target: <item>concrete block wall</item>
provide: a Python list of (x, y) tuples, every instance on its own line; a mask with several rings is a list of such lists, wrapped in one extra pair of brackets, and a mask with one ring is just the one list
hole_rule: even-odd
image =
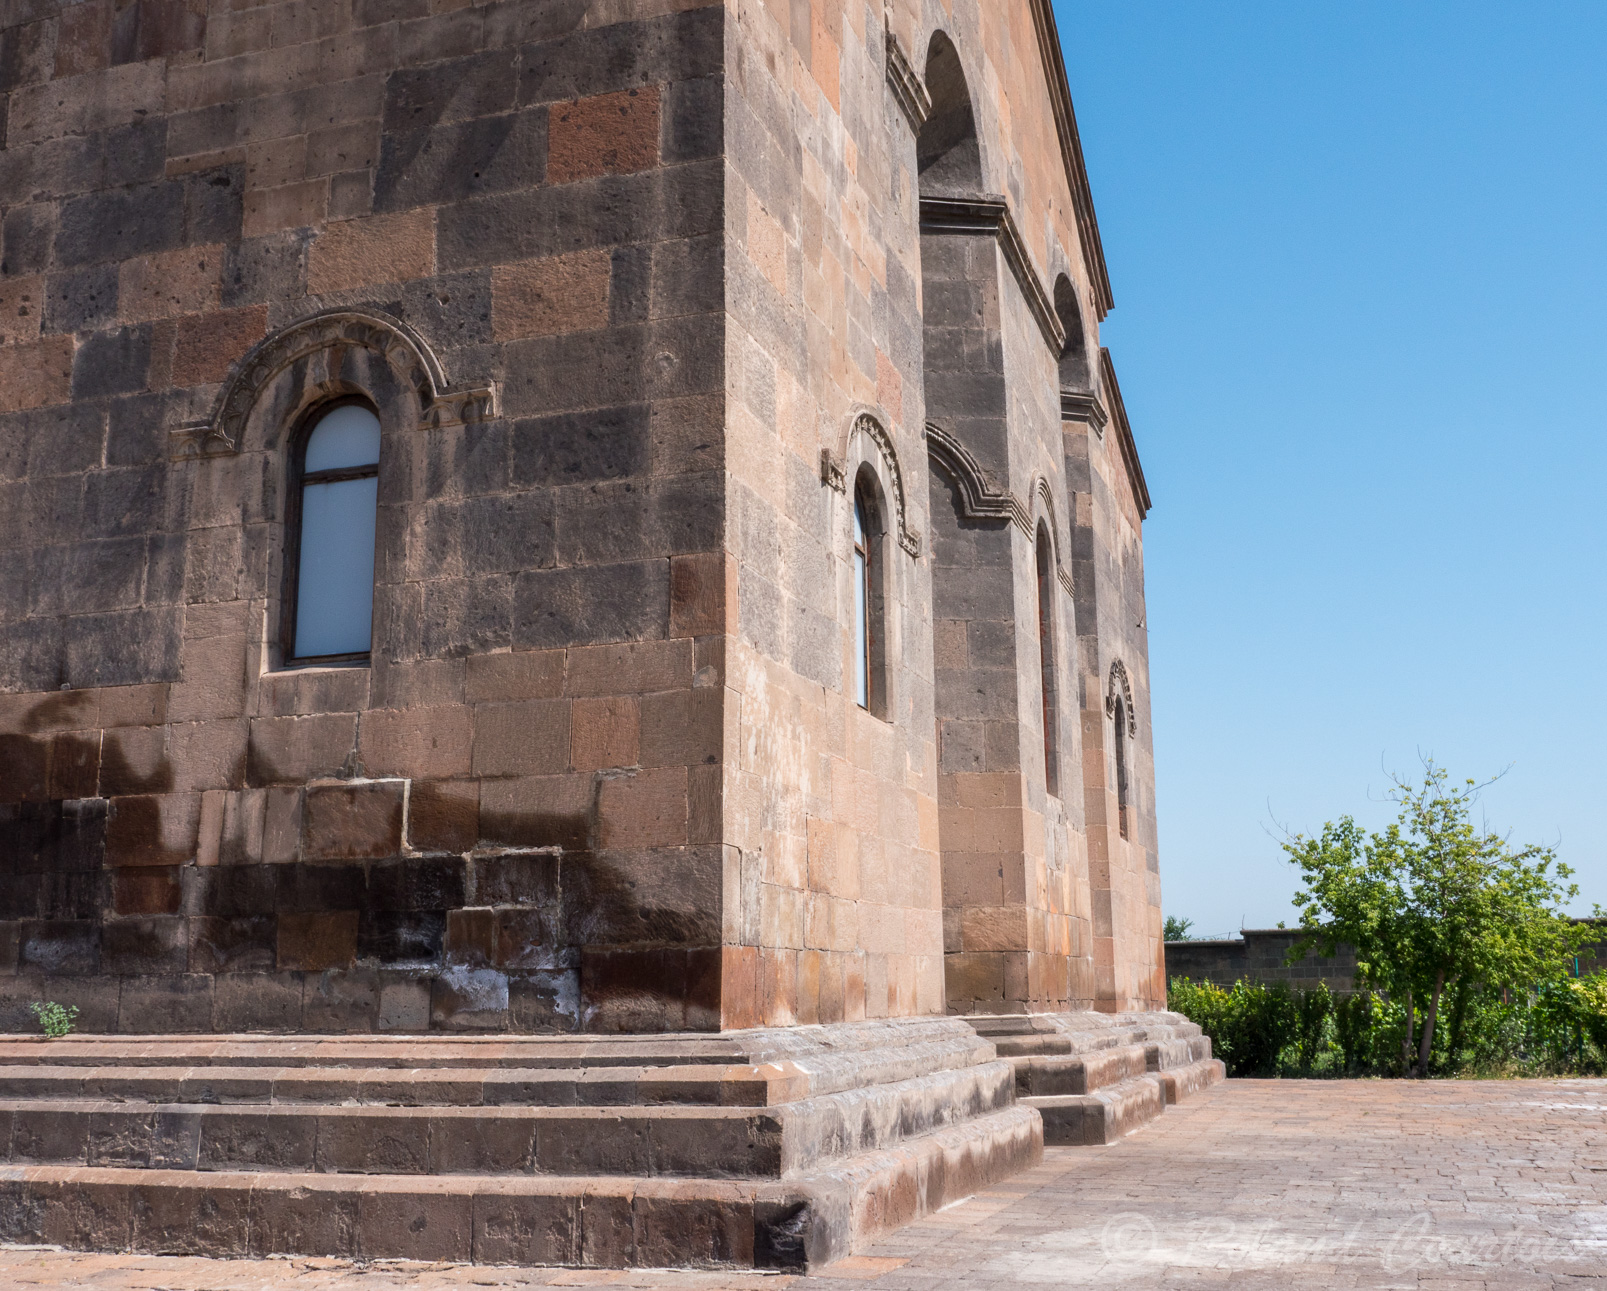
[[(724, 559), (721, 108), (726, 14), (720, 5), (657, 2), (432, 4), (429, 0), (338, 0), (310, 5), (29, 0), (7, 8), (0, 52), (6, 131), (0, 163), (0, 538), (9, 571), (0, 592), (0, 1027), (20, 1028), (31, 998), (78, 1003), (92, 1029), (708, 1028), (720, 1025)], [(277, 670), (287, 436), (318, 398), (354, 391), (372, 399), (383, 420), (373, 652), (370, 667)], [(174, 428), (207, 422), (250, 348), (326, 310), (394, 319), (401, 332), (334, 326), (332, 343), (264, 375), (254, 404), (222, 438), (172, 439)], [(417, 406), (428, 373), (454, 388), (496, 391), (481, 403)]]

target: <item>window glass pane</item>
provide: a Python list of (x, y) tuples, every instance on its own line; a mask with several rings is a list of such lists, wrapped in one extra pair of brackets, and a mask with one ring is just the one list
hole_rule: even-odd
[(377, 478), (367, 478), (306, 485), (303, 489), (300, 552), (294, 650), (297, 657), (358, 653), (370, 650), (374, 569)]
[(379, 460), (381, 431), (377, 415), (362, 405), (348, 404), (333, 409), (318, 422), (308, 441), (303, 468), (306, 473), (330, 469), (376, 464)]

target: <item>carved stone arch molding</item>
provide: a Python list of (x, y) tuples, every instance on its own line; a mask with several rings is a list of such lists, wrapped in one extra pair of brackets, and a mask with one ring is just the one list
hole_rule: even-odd
[(1072, 577), (1063, 559), (1063, 546), (1060, 527), (1051, 486), (1046, 476), (1040, 475), (1035, 478), (1032, 495), (1035, 502), (1041, 504), (1051, 539), (1055, 562), (1057, 578), (1068, 595), (1075, 593)]
[(844, 461), (852, 459), (855, 436), (867, 439), (874, 445), (886, 468), (889, 496), (894, 514), (894, 528), (900, 546), (913, 557), (920, 558), (922, 538), (908, 527), (905, 489), (899, 459), (891, 436), (882, 423), (873, 413), (862, 411), (853, 418), (840, 455), (834, 455), (828, 447), (821, 450), (821, 481), (838, 492), (846, 494), (850, 485)]
[(261, 341), (239, 360), (220, 390), (210, 419), (172, 429), (169, 435), (170, 456), (178, 460), (240, 453), (245, 443), (247, 425), (267, 389), (296, 365), (321, 370), (299, 374), (308, 388), (327, 386), (325, 393), (344, 393), (340, 378), (346, 356), (356, 350), (383, 360), (390, 376), (417, 396), (418, 428), (439, 428), (491, 419), (499, 415), (496, 385), (449, 385), (443, 367), (424, 338), (400, 320), (373, 308), (345, 307), (314, 314)]
[(1119, 691), (1127, 716), (1127, 732), (1129, 736), (1136, 736), (1136, 716), (1130, 683), (1126, 669), (1121, 660), (1117, 659), (1111, 665), (1105, 701), (1106, 714), (1111, 717), (1115, 716), (1117, 698)]

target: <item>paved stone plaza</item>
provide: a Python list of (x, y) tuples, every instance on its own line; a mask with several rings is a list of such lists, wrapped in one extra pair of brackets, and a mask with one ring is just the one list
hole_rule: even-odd
[(233, 1261), (0, 1250), (0, 1283), (8, 1287), (91, 1287), (114, 1291), (237, 1291), (283, 1287), (375, 1291), (485, 1287), (613, 1285), (709, 1291), (730, 1287), (830, 1291), (874, 1285), (882, 1291), (1021, 1286), (1182, 1287), (1432, 1287), (1439, 1291), (1490, 1288), (1607, 1286), (1607, 1082), (1583, 1080), (1492, 1082), (1283, 1082), (1235, 1080), (1180, 1105), (1146, 1129), (1108, 1148), (1049, 1149), (1042, 1165), (807, 1279), (765, 1274), (492, 1268), (390, 1263), (362, 1266), (332, 1260)]

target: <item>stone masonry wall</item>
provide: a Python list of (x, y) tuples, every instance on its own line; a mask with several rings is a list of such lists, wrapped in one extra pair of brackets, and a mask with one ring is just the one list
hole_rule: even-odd
[[(263, 5), (217, 0), (20, 0), (5, 7), (0, 62), (0, 551), (0, 1028), (22, 1028), (30, 999), (76, 1003), (89, 1030), (718, 1027), (720, 1023), (724, 599), (722, 117), (725, 10), (693, 0), (317, 0)], [(276, 671), (287, 443), (297, 418), (326, 396), (357, 392), (377, 404), (384, 425), (371, 666)], [(213, 419), (221, 385), (254, 344), (331, 309), (324, 346), (264, 375), (248, 417)], [(441, 386), (495, 395), (434, 400)]]

